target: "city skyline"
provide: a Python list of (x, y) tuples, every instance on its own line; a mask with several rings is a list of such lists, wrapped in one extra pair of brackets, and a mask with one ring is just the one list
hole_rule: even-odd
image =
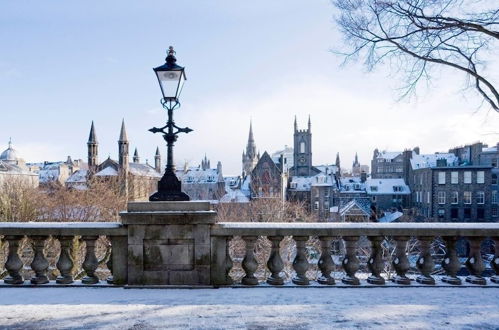
[[(3, 27), (0, 39), (5, 49), (0, 56), (0, 94), (3, 122), (0, 138), (0, 146), (5, 149), (11, 136), (15, 147), (27, 162), (65, 160), (68, 155), (86, 160), (86, 144), (90, 123), (94, 120), (99, 141), (100, 158), (117, 158), (117, 143), (122, 117), (126, 123), (132, 151), (136, 146), (142, 159), (152, 163), (156, 146), (160, 146), (163, 159), (166, 155), (163, 139), (146, 131), (164, 122), (166, 115), (159, 103), (160, 93), (151, 68), (163, 63), (167, 47), (172, 44), (177, 51), (178, 63), (186, 67), (187, 80), (181, 99), (182, 106), (175, 114), (178, 125), (192, 127), (195, 132), (179, 137), (175, 151), (177, 165), (182, 166), (185, 160), (197, 165), (206, 154), (213, 164), (220, 160), (226, 174), (238, 174), (241, 170), (240, 156), (246, 145), (251, 119), (257, 150), (271, 153), (293, 143), (293, 122), (296, 114), (299, 128), (305, 128), (309, 114), (312, 120), (313, 164), (334, 163), (336, 152), (340, 152), (342, 165), (349, 168), (357, 151), (361, 164), (369, 164), (374, 148), (399, 151), (419, 145), (422, 153), (431, 153), (480, 140), (493, 146), (498, 140), (498, 117), (485, 106), (479, 108), (480, 99), (469, 93), (461, 93), (462, 83), (453, 71), (441, 70), (440, 77), (427, 87), (422, 86), (415, 97), (398, 102), (395, 90), (400, 81), (381, 72), (366, 73), (359, 63), (341, 67), (342, 58), (330, 52), (342, 42), (333, 19), (333, 8), (328, 1), (309, 2), (303, 10), (303, 2), (235, 4), (225, 1), (208, 4), (165, 4), (155, 1), (146, 5), (128, 2), (126, 6), (92, 1), (68, 4), (4, 3), (0, 15)], [(161, 18), (166, 8), (180, 14), (167, 21)], [(499, 72), (497, 66), (489, 66), (490, 72)]]

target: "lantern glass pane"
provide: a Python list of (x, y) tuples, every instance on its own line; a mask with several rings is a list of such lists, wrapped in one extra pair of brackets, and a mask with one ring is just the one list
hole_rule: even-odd
[(180, 80), (183, 75), (181, 71), (157, 71), (157, 76), (160, 83), (164, 98), (176, 98)]

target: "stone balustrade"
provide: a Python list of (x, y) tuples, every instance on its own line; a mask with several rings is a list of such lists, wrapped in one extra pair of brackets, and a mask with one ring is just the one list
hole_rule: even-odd
[(2, 281), (6, 284), (17, 285), (25, 284), (28, 279), (23, 278), (21, 271), (24, 265), (20, 257), (20, 245), (23, 239), (27, 238), (33, 252), (33, 259), (29, 266), (34, 273), (29, 282), (35, 285), (47, 284), (50, 282), (47, 273), (49, 266), (45, 250), (47, 239), (52, 238), (58, 240), (60, 244), (60, 251), (56, 265), (59, 275), (55, 280), (55, 284), (67, 285), (75, 283), (72, 272), (75, 262), (72, 257), (72, 249), (75, 238), (84, 243), (84, 255), (82, 267), (85, 274), (80, 283), (89, 285), (100, 283), (99, 279), (95, 273), (98, 266), (98, 262), (95, 251), (96, 240), (101, 236), (106, 236), (111, 245), (111, 251), (107, 265), (112, 275), (106, 280), (110, 284), (127, 284), (127, 229), (119, 223), (82, 222), (68, 223), (20, 223), (8, 222), (0, 224), (0, 239), (8, 244), (7, 257), (4, 266), (8, 273), (7, 277)]
[[(57, 285), (81, 284), (73, 278), (75, 263), (73, 259), (75, 238), (85, 243), (80, 250), (85, 276), (80, 280), (82, 285), (94, 285), (101, 282), (95, 273), (98, 263), (95, 249), (97, 238), (105, 236), (110, 243), (112, 251), (107, 265), (112, 274), (107, 280), (108, 284), (136, 286), (161, 285), (216, 286), (238, 285), (255, 286), (264, 283), (273, 286), (280, 286), (289, 282), (299, 286), (306, 286), (315, 283), (326, 286), (336, 285), (338, 278), (345, 285), (385, 285), (387, 279), (382, 275), (389, 262), (394, 270), (393, 283), (404, 286), (414, 283), (433, 285), (441, 281), (454, 285), (465, 284), (494, 286), (499, 284), (499, 223), (264, 223), (244, 222), (216, 223), (216, 214), (207, 202), (154, 202), (150, 203), (129, 203), (127, 211), (121, 213), (122, 223), (0, 223), (0, 237), (7, 254), (3, 266), (0, 260), (0, 275), (5, 267), (7, 275), (0, 284), (13, 286), (22, 284), (41, 285), (49, 283)], [(58, 277), (51, 282), (48, 276), (47, 241), (49, 237), (60, 242), (56, 265)], [(490, 279), (482, 276), (485, 266), (480, 245), (487, 239), (493, 240), (495, 252), (490, 264), (495, 273)], [(440, 269), (446, 274), (437, 280), (433, 274), (436, 267), (431, 244), (437, 239), (442, 242), (444, 253)], [(230, 274), (236, 263), (231, 258), (230, 241), (243, 239), (239, 247), (241, 276), (232, 278)], [(458, 241), (461, 237), (469, 243), (469, 252), (464, 263), (470, 275), (464, 278), (457, 275), (464, 261), (458, 257)], [(282, 256), (283, 241), (290, 242), (291, 237), (293, 243), (292, 275), (285, 276), (286, 265)], [(417, 273), (408, 274), (411, 267), (407, 252), (407, 243), (416, 238), (418, 255), (413, 268)], [(25, 266), (20, 256), (20, 244), (28, 239), (33, 257), (31, 264)], [(331, 253), (333, 241), (340, 241), (342, 246), (341, 259)], [(310, 256), (309, 239), (313, 239), (320, 255)], [(22, 275), (21, 269), (29, 266), (33, 274), (29, 282)], [(261, 254), (261, 237), (268, 238), (264, 253)], [(358, 271), (363, 266), (370, 274), (360, 277)], [(388, 258), (382, 254), (388, 247), (393, 254)], [(317, 267), (318, 276), (310, 276), (310, 269)], [(360, 249), (369, 254), (366, 258), (360, 256)], [(266, 269), (264, 277), (257, 270)], [(342, 267), (341, 277), (335, 270)]]
[(335, 238), (341, 238), (344, 244), (344, 253), (341, 263), (344, 272), (341, 283), (356, 286), (362, 284), (357, 274), (360, 264), (357, 254), (359, 237), (366, 237), (370, 243), (370, 255), (367, 261), (367, 267), (371, 273), (366, 280), (366, 284), (385, 285), (385, 279), (381, 274), (388, 260), (384, 260), (382, 254), (382, 242), (389, 238), (395, 242), (394, 253), (391, 261), (396, 274), (392, 279), (395, 284), (410, 285), (412, 280), (407, 275), (410, 265), (406, 250), (408, 241), (412, 238), (416, 238), (418, 242), (418, 257), (415, 264), (420, 274), (414, 279), (418, 284), (435, 285), (435, 277), (431, 275), (435, 267), (430, 247), (435, 238), (442, 238), (446, 252), (441, 265), (445, 273), (441, 280), (447, 284), (460, 285), (463, 281), (456, 275), (461, 267), (456, 248), (456, 243), (460, 237), (469, 241), (469, 253), (465, 263), (470, 275), (464, 279), (468, 284), (487, 285), (487, 279), (481, 276), (485, 268), (481, 252), (481, 244), (487, 237), (494, 241), (495, 255), (490, 263), (496, 274), (490, 278), (491, 284), (499, 284), (499, 224), (495, 223), (266, 223), (230, 222), (214, 224), (211, 229), (212, 251), (212, 267), (211, 272), (212, 284), (221, 286), (235, 284), (229, 274), (233, 264), (228, 250), (229, 242), (235, 237), (240, 237), (245, 243), (246, 252), (242, 264), (245, 275), (241, 281), (241, 285), (256, 285), (260, 284), (254, 275), (258, 265), (254, 250), (256, 238), (263, 236), (271, 241), (270, 255), (266, 265), (270, 274), (266, 280), (269, 285), (283, 285), (285, 281), (281, 274), (284, 267), (279, 246), (284, 237), (291, 236), (296, 244), (296, 255), (292, 264), (295, 274), (291, 281), (297, 285), (309, 285), (312, 281), (306, 276), (310, 265), (307, 257), (306, 242), (314, 236), (320, 240), (321, 254), (317, 264), (320, 274), (317, 278), (318, 283), (324, 285), (334, 285), (335, 281), (331, 274), (335, 266), (331, 254), (331, 241)]

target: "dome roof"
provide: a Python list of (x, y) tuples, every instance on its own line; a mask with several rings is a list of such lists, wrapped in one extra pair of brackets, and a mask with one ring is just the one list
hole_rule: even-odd
[(9, 141), (8, 148), (4, 151), (2, 152), (0, 156), (0, 160), (7, 161), (17, 161), (19, 157), (18, 156), (17, 152), (13, 147), (12, 149), (12, 145), (11, 141)]

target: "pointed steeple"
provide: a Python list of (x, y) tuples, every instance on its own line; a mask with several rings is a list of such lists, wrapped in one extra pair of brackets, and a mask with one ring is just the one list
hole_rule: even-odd
[(252, 127), (252, 120), (250, 120), (250, 126), (249, 135), (248, 142), (254, 142), (254, 139)]
[(89, 136), (88, 142), (87, 143), (88, 157), (87, 161), (89, 170), (92, 172), (96, 170), (98, 165), (98, 144), (95, 130), (94, 123), (92, 120)]
[(155, 155), (155, 169), (157, 172), (161, 172), (161, 157), (159, 149), (159, 147), (157, 147)]
[(337, 152), (336, 157), (335, 165), (336, 165), (339, 170), (340, 167), (340, 157), (339, 152)]
[(135, 148), (133, 159), (134, 164), (135, 163), (139, 163), (140, 161), (140, 159), (137, 148)]
[(98, 143), (97, 140), (95, 130), (94, 123), (92, 120), (91, 127), (91, 128), (89, 136), (88, 143)]
[(357, 151), (355, 155), (354, 166), (359, 164), (358, 160), (358, 156)]
[(120, 134), (119, 141), (120, 142), (128, 141), (127, 134), (126, 132), (124, 119), (123, 118), (122, 122)]
[(308, 130), (310, 133), (311, 129), (311, 118), (309, 114), (308, 121)]
[(252, 121), (250, 121), (250, 127), (249, 132), (248, 141), (246, 149), (246, 156), (251, 159), (253, 159), (256, 155), (256, 147), (253, 133), (252, 126)]
[(294, 123), (294, 127), (295, 133), (298, 129), (297, 120), (297, 116), (295, 114)]

